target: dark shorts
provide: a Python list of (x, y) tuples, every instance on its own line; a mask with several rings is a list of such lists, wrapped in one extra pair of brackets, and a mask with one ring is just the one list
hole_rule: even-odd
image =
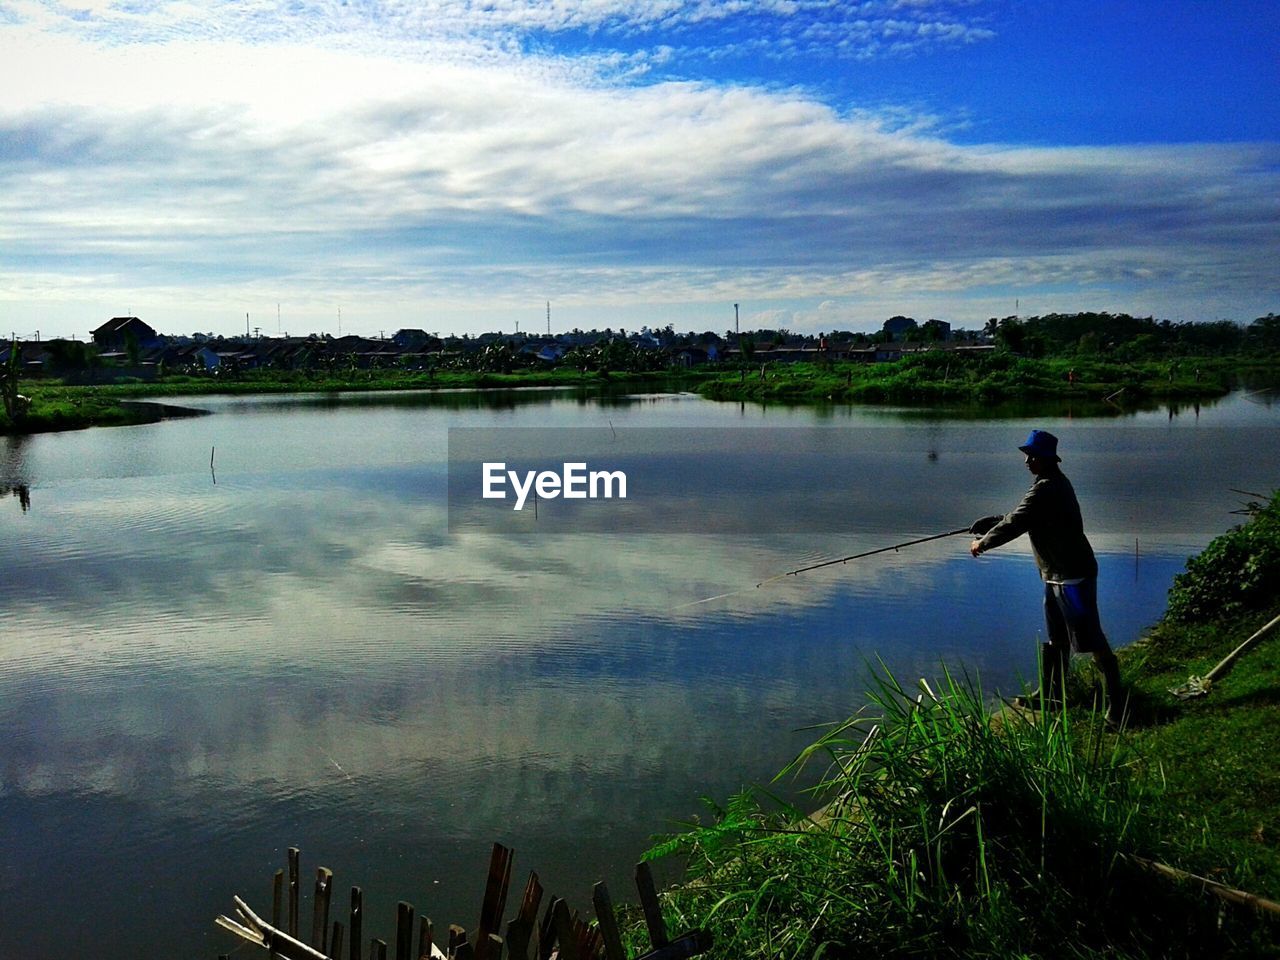
[(1060, 648), (1068, 645), (1076, 653), (1102, 653), (1110, 649), (1107, 639), (1101, 628), (1096, 595), (1096, 578), (1088, 578), (1077, 584), (1062, 584), (1046, 583), (1044, 605), (1049, 643)]

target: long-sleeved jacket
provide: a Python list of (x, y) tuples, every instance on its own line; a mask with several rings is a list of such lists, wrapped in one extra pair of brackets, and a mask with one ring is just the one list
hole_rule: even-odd
[(1056, 467), (1036, 478), (1020, 503), (980, 540), (979, 553), (1009, 542), (1025, 533), (1029, 535), (1034, 556), (1042, 577), (1046, 581), (1070, 580), (1096, 576), (1098, 568), (1093, 551), (1083, 531), (1083, 524), (1077, 499), (1068, 478)]

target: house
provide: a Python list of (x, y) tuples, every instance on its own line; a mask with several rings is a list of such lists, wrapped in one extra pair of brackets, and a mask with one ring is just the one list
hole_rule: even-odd
[(140, 347), (151, 347), (159, 338), (157, 331), (138, 317), (114, 317), (95, 330), (91, 334), (94, 344), (103, 352), (126, 351), (131, 341)]
[(207, 345), (202, 345), (194, 351), (193, 357), (195, 361), (203, 365), (205, 371), (212, 371), (221, 367), (223, 359), (217, 352)]

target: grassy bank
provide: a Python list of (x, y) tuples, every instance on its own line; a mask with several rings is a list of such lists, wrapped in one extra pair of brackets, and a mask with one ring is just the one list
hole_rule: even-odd
[(652, 373), (582, 373), (573, 369), (504, 374), (469, 371), (409, 372), (355, 370), (336, 375), (322, 372), (250, 372), (233, 377), (171, 376), (159, 380), (80, 385), (68, 385), (56, 380), (24, 380), (19, 391), (32, 399), (31, 407), (20, 423), (14, 423), (0, 410), (0, 434), (31, 433), (99, 426), (132, 425), (156, 421), (164, 411), (127, 401), (152, 401), (180, 395), (242, 395), (304, 392), (325, 393), (413, 390), (425, 391), (492, 390), (529, 388), (638, 389), (690, 389), (707, 375), (694, 372), (657, 376)]
[(885, 363), (774, 364), (747, 370), (725, 372), (699, 386), (698, 391), (711, 399), (796, 402), (877, 403), (954, 403), (1053, 398), (1100, 403), (1108, 398), (1121, 404), (1144, 399), (1209, 398), (1225, 394), (1244, 379), (1274, 374), (1274, 364), (1243, 358), (1184, 358), (1179, 360), (1124, 363), (1070, 359), (1029, 359), (1002, 352), (974, 355), (930, 351)]
[(1075, 706), (1051, 716), (1005, 713), (994, 723), (981, 691), (957, 680), (935, 694), (881, 680), (872, 710), (829, 731), (800, 761), (825, 762), (827, 773), (803, 806), (824, 811), (813, 818), (754, 789), (711, 809), (707, 821), (655, 847), (651, 854), (684, 857), (685, 881), (663, 898), (672, 926), (709, 928), (715, 938), (714, 958), (969, 957), (1263, 957), (1280, 955), (1280, 918), (1221, 903), (1194, 883), (1170, 881), (1143, 864), (1151, 859), (1280, 901), (1280, 638), (1255, 648), (1202, 700), (1178, 701), (1168, 689), (1209, 668), (1280, 607), (1280, 501), (1277, 496), (1242, 528), (1224, 535), (1192, 561), (1171, 592), (1169, 611), (1147, 639), (1122, 653), (1123, 672), (1133, 687), (1131, 723), (1120, 732), (1108, 731), (1088, 705), (1094, 682), (1086, 670), (1071, 679)]
[(95, 426), (136, 424), (155, 419), (155, 411), (120, 404), (122, 400), (184, 395), (417, 390), (428, 391), (535, 388), (694, 390), (713, 400), (794, 403), (865, 403), (981, 405), (984, 409), (997, 402), (1056, 400), (1072, 404), (1073, 413), (1113, 413), (1144, 401), (1219, 397), (1242, 383), (1275, 383), (1275, 365), (1252, 358), (1184, 358), (1174, 361), (1119, 363), (1073, 359), (1028, 359), (1005, 353), (974, 355), (933, 352), (884, 363), (781, 363), (741, 368), (708, 367), (660, 372), (584, 372), (570, 367), (502, 373), (462, 370), (251, 371), (228, 376), (170, 376), (157, 380), (68, 386), (57, 380), (25, 380), (19, 389), (33, 400), (29, 413), (17, 424), (0, 412), (0, 434), (37, 432)]

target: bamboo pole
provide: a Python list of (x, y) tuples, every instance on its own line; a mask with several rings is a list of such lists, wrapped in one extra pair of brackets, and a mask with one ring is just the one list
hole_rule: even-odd
[(1182, 685), (1171, 689), (1170, 692), (1181, 699), (1188, 699), (1208, 694), (1213, 683), (1225, 676), (1243, 654), (1257, 643), (1280, 623), (1280, 615), (1271, 620), (1233, 650), (1204, 677), (1193, 675)]
[(1151, 872), (1179, 882), (1195, 882), (1200, 884), (1205, 891), (1225, 902), (1254, 908), (1258, 911), (1280, 915), (1280, 903), (1268, 899), (1168, 865), (1135, 855), (1125, 855), (1128, 859)]
[(272, 909), (272, 925), (279, 928), (281, 924), (281, 919), (283, 904), (283, 895), (284, 873), (283, 869), (277, 869), (273, 878)]
[(412, 905), (404, 901), (400, 901), (397, 906), (396, 943), (395, 960), (415, 960), (411, 957), (415, 911)]
[(419, 951), (418, 960), (431, 960), (435, 953), (434, 949), (433, 922), (427, 917), (423, 915), (420, 919), (419, 940)]
[(327, 954), (326, 939), (328, 931), (332, 880), (332, 871), (321, 866), (317, 871), (313, 904), (312, 945), (321, 952)]
[(288, 850), (289, 889), (287, 934), (291, 937), (296, 938), (298, 934), (299, 915), (299, 891), (300, 849), (291, 846)]
[(243, 938), (287, 960), (330, 960), (324, 954), (267, 923), (255, 914), (240, 897), (233, 897), (237, 912), (241, 919), (240, 923), (225, 916), (216, 917), (216, 923)]
[(360, 887), (353, 886), (351, 890), (351, 901), (349, 917), (350, 939), (350, 951), (349, 960), (361, 960), (363, 925), (363, 904), (362, 891)]

